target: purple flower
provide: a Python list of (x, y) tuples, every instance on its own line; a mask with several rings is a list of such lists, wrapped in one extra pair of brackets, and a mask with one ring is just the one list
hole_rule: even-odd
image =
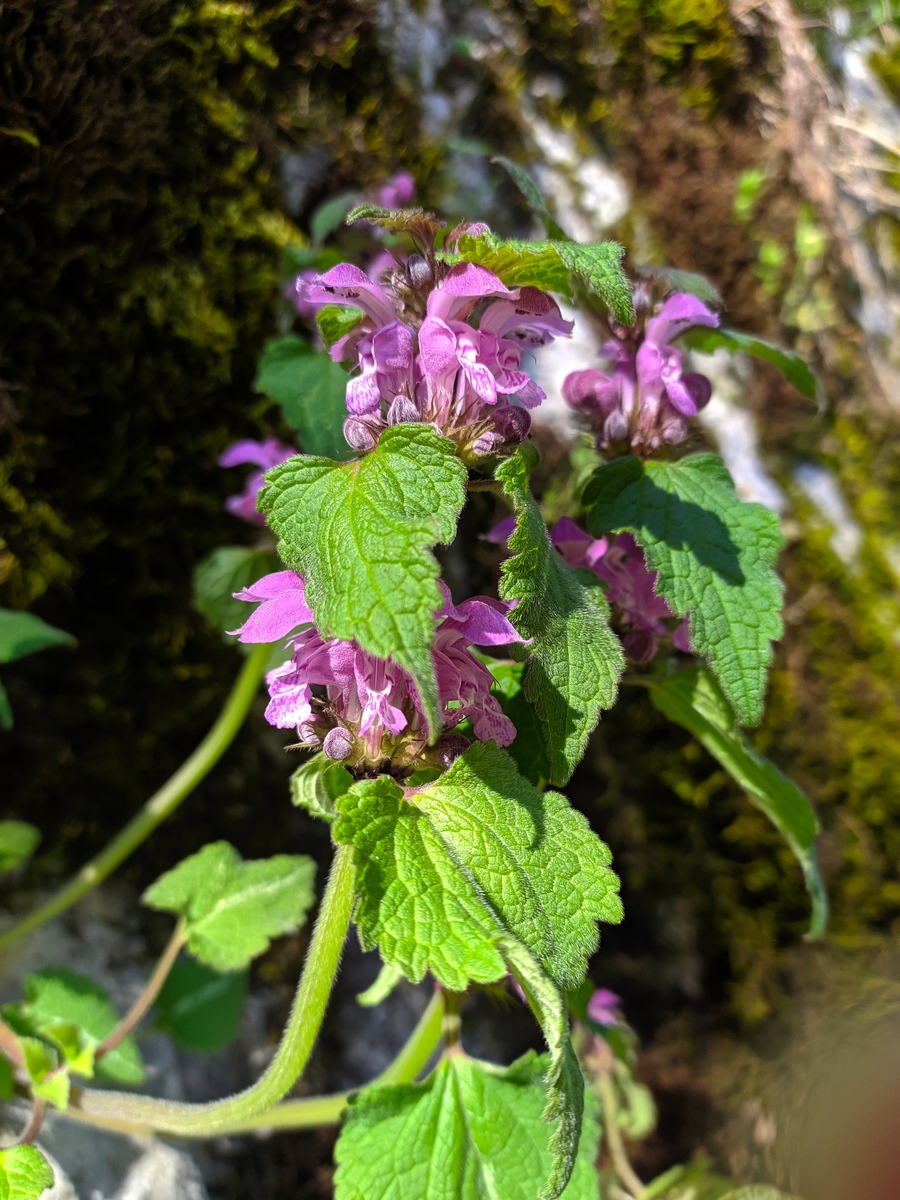
[(243, 491), (226, 498), (225, 507), (228, 512), (253, 524), (265, 526), (265, 517), (256, 510), (256, 498), (264, 483), (264, 472), (285, 461), (297, 453), (296, 449), (282, 444), (276, 439), (267, 439), (261, 442), (250, 439), (235, 442), (225, 450), (218, 460), (218, 465), (224, 468), (250, 463), (260, 468), (247, 477)]
[[(564, 320), (555, 301), (535, 288), (508, 289), (493, 273), (479, 265), (465, 262), (441, 268), (435, 285), (432, 269), (420, 258), (424, 295), (414, 302), (409, 297), (419, 294), (408, 270), (405, 283), (396, 268), (394, 282), (383, 287), (352, 265), (343, 264), (312, 280), (297, 280), (298, 295), (305, 302), (319, 304), (330, 302), (354, 304), (366, 313), (362, 321), (330, 349), (336, 362), (355, 358), (359, 368), (347, 385), (345, 437), (354, 448), (364, 451), (374, 446), (383, 428), (401, 422), (429, 422), (459, 445), (463, 458), (469, 460), (519, 444), (531, 428), (528, 412), (546, 397), (522, 367), (523, 355), (558, 336), (570, 336), (572, 323)], [(483, 308), (476, 326), (472, 316)]]
[[(641, 549), (630, 534), (623, 533), (611, 538), (595, 539), (568, 518), (562, 518), (551, 531), (551, 540), (569, 565), (590, 570), (608, 585), (607, 598), (614, 609), (622, 634), (623, 648), (628, 658), (636, 662), (648, 662), (656, 653), (658, 637), (669, 632), (665, 623), (674, 616), (664, 598), (655, 593), (657, 573), (648, 569)], [(690, 652), (687, 622), (681, 622), (672, 634), (673, 642), (679, 650)]]
[(380, 189), (378, 193), (378, 203), (384, 207), (393, 209), (402, 208), (411, 202), (415, 193), (415, 181), (407, 171), (400, 171), (391, 178)]
[[(363, 773), (381, 769), (388, 763), (403, 774), (427, 764), (447, 765), (468, 743), (450, 731), (465, 719), (470, 719), (476, 739), (509, 745), (516, 731), (491, 692), (493, 678), (485, 665), (470, 652), (469, 645), (502, 646), (521, 639), (507, 619), (508, 606), (486, 598), (474, 598), (455, 606), (444, 588), (445, 601), (439, 612), (433, 655), (445, 732), (434, 747), (429, 747), (422, 704), (412, 678), (393, 661), (377, 658), (352, 642), (325, 638), (312, 626), (290, 637), (291, 659), (267, 674), (270, 698), (266, 719), (279, 728), (296, 728), (303, 746), (318, 747)], [(238, 632), (241, 642), (273, 642), (312, 621), (302, 577), (288, 570), (264, 577), (235, 598), (263, 602)]]
[(680, 293), (669, 297), (657, 315), (648, 319), (643, 330), (638, 327), (619, 327), (618, 336), (607, 342), (602, 349), (610, 363), (610, 374), (594, 368), (571, 373), (563, 384), (563, 396), (572, 407), (586, 415), (596, 430), (598, 446), (603, 449), (626, 443), (634, 453), (653, 453), (661, 444), (676, 444), (688, 437), (687, 421), (708, 403), (712, 388), (705, 376), (684, 371), (684, 354), (669, 343), (689, 328), (699, 325), (715, 327), (719, 317), (694, 296)]
[(609, 989), (599, 988), (594, 991), (587, 1004), (587, 1016), (596, 1023), (610, 1028), (620, 1023), (620, 1016), (619, 1011), (621, 1004), (621, 998)]

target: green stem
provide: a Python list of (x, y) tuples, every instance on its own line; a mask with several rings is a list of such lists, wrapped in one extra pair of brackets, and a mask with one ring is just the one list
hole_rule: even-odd
[(644, 1189), (644, 1185), (631, 1166), (626, 1153), (618, 1121), (617, 1107), (611, 1074), (606, 1070), (602, 1070), (597, 1077), (603, 1113), (603, 1132), (606, 1137), (614, 1169), (621, 1183), (632, 1197), (637, 1198)]
[(258, 645), (247, 659), (233, 686), (219, 717), (199, 746), (160, 789), (152, 795), (140, 811), (102, 851), (85, 865), (75, 876), (46, 902), (29, 914), (0, 937), (0, 951), (5, 950), (22, 937), (65, 911), (112, 873), (196, 787), (218, 761), (236, 736), (258, 691), (270, 650), (269, 645)]
[(94, 1057), (95, 1062), (119, 1046), (140, 1022), (154, 1003), (170, 972), (185, 941), (185, 934), (179, 922), (145, 988), (131, 1009), (112, 1031), (107, 1035), (96, 1049)]
[(272, 1063), (262, 1077), (250, 1088), (225, 1100), (201, 1104), (181, 1103), (118, 1092), (85, 1089), (72, 1096), (72, 1103), (87, 1119), (98, 1118), (110, 1127), (138, 1126), (145, 1130), (184, 1136), (206, 1137), (262, 1112), (276, 1104), (289, 1091), (305, 1067), (320, 1029), (347, 935), (355, 895), (355, 873), (352, 847), (340, 846), (336, 852), (289, 1021)]
[[(219, 1134), (227, 1135), (261, 1130), (310, 1128), (338, 1124), (353, 1092), (349, 1091), (338, 1094), (286, 1101), (254, 1116), (235, 1121), (217, 1130)], [(444, 1010), (443, 994), (437, 990), (409, 1038), (394, 1060), (383, 1073), (365, 1087), (392, 1085), (413, 1082), (424, 1068), (441, 1039)], [(126, 1133), (144, 1133), (144, 1128), (119, 1121), (102, 1119), (71, 1107), (62, 1115)]]
[[(221, 1132), (229, 1134), (262, 1129), (296, 1129), (338, 1124), (353, 1092), (361, 1089), (342, 1093), (283, 1102), (266, 1112), (229, 1126)], [(369, 1083), (366, 1087), (393, 1085), (412, 1082), (424, 1068), (441, 1038), (444, 1008), (443, 995), (437, 990), (412, 1033), (397, 1056), (381, 1075)]]

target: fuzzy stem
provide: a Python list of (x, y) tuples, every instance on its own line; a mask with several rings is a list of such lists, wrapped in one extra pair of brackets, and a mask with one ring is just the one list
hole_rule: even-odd
[(24, 1066), (24, 1056), (14, 1031), (4, 1022), (0, 1019), (0, 1050), (13, 1065), (20, 1068)]
[[(263, 1113), (230, 1126), (221, 1132), (229, 1134), (258, 1130), (310, 1128), (338, 1123), (354, 1091), (339, 1094), (286, 1101)], [(409, 1038), (396, 1057), (380, 1076), (370, 1082), (366, 1087), (393, 1085), (412, 1082), (426, 1065), (441, 1037), (444, 1009), (443, 994), (437, 990)]]
[(172, 968), (185, 939), (182, 927), (179, 923), (172, 935), (154, 971), (140, 996), (127, 1014), (100, 1044), (95, 1053), (95, 1062), (120, 1045), (145, 1016), (156, 999)]
[(41, 1098), (35, 1098), (32, 1107), (28, 1122), (15, 1145), (26, 1145), (32, 1143), (37, 1137), (42, 1127), (47, 1108), (47, 1102)]
[(611, 1074), (605, 1070), (599, 1073), (597, 1079), (603, 1111), (603, 1130), (606, 1135), (613, 1166), (621, 1182), (633, 1197), (638, 1197), (644, 1189), (644, 1185), (633, 1169), (627, 1157), (618, 1122), (617, 1110)]
[(197, 1104), (181, 1103), (117, 1092), (86, 1089), (74, 1094), (70, 1103), (89, 1119), (98, 1118), (110, 1127), (138, 1126), (145, 1132), (153, 1131), (183, 1136), (209, 1136), (272, 1107), (289, 1091), (305, 1067), (319, 1031), (340, 960), (349, 925), (355, 895), (355, 872), (352, 847), (340, 846), (336, 852), (289, 1021), (271, 1065), (257, 1083), (245, 1091), (221, 1101)]
[(236, 736), (256, 695), (263, 676), (270, 649), (269, 645), (258, 645), (246, 660), (216, 721), (198, 747), (161, 788), (154, 793), (139, 812), (103, 850), (86, 864), (72, 879), (44, 903), (0, 936), (0, 951), (7, 949), (19, 939), (65, 911), (111, 874), (197, 786), (217, 762)]
[[(286, 1101), (254, 1116), (235, 1121), (217, 1130), (218, 1134), (228, 1135), (255, 1131), (311, 1128), (335, 1124), (339, 1122), (353, 1092)], [(382, 1074), (365, 1086), (369, 1087), (400, 1084), (412, 1082), (424, 1068), (441, 1038), (444, 1005), (441, 991), (437, 990), (409, 1038), (393, 1061)], [(144, 1132), (143, 1127), (131, 1125), (126, 1122), (89, 1115), (78, 1108), (71, 1107), (60, 1115), (82, 1122), (130, 1134)]]

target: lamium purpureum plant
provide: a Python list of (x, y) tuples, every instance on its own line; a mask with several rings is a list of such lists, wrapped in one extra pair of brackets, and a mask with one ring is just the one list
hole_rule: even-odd
[[(653, 1099), (634, 1076), (636, 1044), (616, 996), (587, 978), (600, 927), (624, 917), (609, 850), (561, 793), (622, 680), (646, 688), (656, 708), (696, 736), (781, 831), (798, 859), (812, 898), (811, 937), (823, 931), (827, 908), (815, 858), (816, 819), (804, 794), (753, 748), (740, 727), (759, 722), (783, 591), (774, 569), (781, 542), (776, 515), (739, 497), (720, 457), (692, 450), (692, 420), (711, 397), (710, 382), (690, 365), (689, 346), (740, 348), (778, 362), (807, 391), (815, 382), (792, 354), (721, 326), (718, 298), (704, 279), (660, 268), (626, 276), (617, 244), (580, 245), (563, 237), (520, 169), (510, 168), (552, 233), (548, 241), (504, 241), (479, 223), (447, 228), (432, 214), (364, 204), (349, 214), (385, 240), (364, 265), (338, 261), (324, 242), (336, 220), (320, 210), (316, 248), (293, 253), (287, 294), (303, 331), (269, 343), (256, 386), (279, 401), (307, 454), (273, 440), (236, 442), (220, 462), (255, 467), (227, 508), (258, 528), (255, 545), (219, 548), (197, 571), (198, 605), (243, 648), (254, 645), (220, 719), (198, 751), (92, 865), (3, 939), (7, 943), (59, 912), (112, 869), (188, 794), (235, 734), (265, 670), (268, 720), (299, 756), (290, 798), (330, 826), (334, 855), (289, 1021), (269, 1069), (245, 1092), (210, 1104), (177, 1103), (134, 1093), (144, 1075), (135, 1029), (155, 1005), (157, 1025), (186, 1040), (173, 1015), (176, 996), (240, 974), (277, 937), (302, 925), (314, 902), (312, 860), (296, 854), (245, 863), (227, 842), (212, 843), (168, 871), (144, 894), (143, 903), (173, 917), (171, 940), (138, 1002), (120, 1017), (97, 986), (68, 970), (46, 970), (26, 978), (23, 999), (2, 1010), (0, 1087), (29, 1105), (20, 1142), (1, 1154), (0, 1194), (33, 1200), (52, 1180), (35, 1143), (47, 1107), (109, 1128), (195, 1137), (341, 1122), (335, 1181), (337, 1200), (537, 1200), (679, 1196), (693, 1182), (713, 1197), (743, 1194), (695, 1162), (645, 1186), (630, 1164), (625, 1146), (653, 1128)], [(431, 982), (432, 998), (397, 1059), (376, 1081), (352, 1094), (286, 1100), (315, 1044), (351, 922), (365, 950), (377, 949), (384, 968), (361, 1003), (381, 1003), (400, 979)], [(563, 299), (606, 327), (601, 362), (587, 362), (565, 380), (563, 395), (594, 438), (597, 463), (572, 511), (548, 530), (528, 482), (537, 462), (529, 414), (546, 399), (530, 371), (545, 344), (573, 332)], [(468, 493), (490, 491), (510, 514), (483, 535), (506, 548), (497, 597), (451, 595), (434, 550), (453, 542)], [(466, 998), (489, 985), (531, 1009), (547, 1048), (501, 1068), (466, 1053)], [(189, 1034), (207, 1050), (229, 1039), (218, 1012)]]

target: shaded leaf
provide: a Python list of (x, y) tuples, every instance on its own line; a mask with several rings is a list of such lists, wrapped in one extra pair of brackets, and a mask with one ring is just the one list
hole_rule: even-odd
[(218, 971), (233, 971), (243, 967), (268, 948), (271, 938), (293, 931), (303, 924), (314, 899), (313, 886), (316, 865), (306, 856), (277, 855), (265, 860), (243, 861), (237, 851), (225, 841), (208, 844), (161, 877), (142, 895), (143, 902), (152, 908), (172, 912), (182, 919), (188, 952)]
[(246, 998), (248, 973), (246, 969), (234, 972), (221, 973), (190, 958), (180, 958), (175, 964), (155, 1001), (156, 1027), (188, 1050), (205, 1053), (217, 1052), (232, 1042), (237, 1035)]
[(712, 353), (720, 347), (733, 352), (742, 352), (773, 364), (806, 398), (815, 399), (819, 391), (818, 381), (806, 361), (797, 353), (779, 345), (740, 331), (724, 328), (715, 329), (695, 327), (680, 339), (688, 346), (703, 353)]
[(709, 279), (701, 274), (674, 268), (654, 266), (636, 267), (634, 272), (640, 277), (660, 281), (665, 287), (667, 295), (671, 293), (686, 293), (694, 296), (712, 308), (721, 308), (724, 302), (719, 292)]
[(733, 711), (715, 680), (703, 667), (694, 667), (660, 679), (647, 679), (651, 701), (659, 711), (694, 735), (773, 823), (785, 839), (800, 864), (812, 902), (812, 915), (807, 939), (815, 939), (823, 934), (828, 920), (828, 898), (818, 867), (815, 841), (820, 827), (810, 801), (798, 786), (752, 746), (736, 722)]
[(270, 470), (259, 504), (280, 540), (279, 552), (286, 565), (300, 572), (306, 580), (306, 596), (322, 635), (355, 641), (377, 657), (392, 658), (413, 675), (432, 731), (442, 723), (432, 656), (436, 612), (444, 602), (437, 584), (439, 568), (431, 547), (452, 541), (465, 496), (466, 469), (456, 456), (453, 444), (426, 425), (398, 425), (384, 431), (376, 449), (359, 460), (341, 465), (327, 459), (298, 456)]
[(338, 762), (331, 760), (323, 753), (318, 753), (300, 765), (292, 775), (290, 783), (292, 804), (306, 808), (312, 815), (331, 822), (336, 817), (335, 801), (348, 790), (354, 781), (349, 771)]
[(505, 715), (509, 717), (516, 729), (516, 737), (507, 750), (515, 762), (520, 773), (540, 788), (550, 780), (551, 766), (544, 740), (543, 730), (536, 709), (526, 698), (523, 687), (523, 679), (528, 669), (525, 663), (483, 658), (485, 663), (493, 676), (497, 686), (496, 695)]
[(554, 239), (569, 240), (568, 236), (548, 210), (545, 199), (530, 175), (523, 167), (503, 155), (491, 157), (491, 162), (501, 166), (510, 176), (526, 200), (530, 208), (541, 220), (549, 237)]
[(10, 871), (31, 857), (41, 838), (41, 833), (36, 827), (26, 822), (15, 820), (0, 821), (0, 873)]
[(351, 331), (364, 318), (365, 314), (363, 310), (352, 306), (346, 306), (334, 304), (328, 304), (319, 309), (316, 315), (316, 322), (324, 343), (329, 349), (341, 338)]
[(310, 233), (313, 244), (318, 246), (339, 226), (343, 223), (347, 214), (357, 199), (358, 194), (354, 192), (345, 192), (327, 200), (316, 208), (312, 215), (310, 222)]
[(0, 608), (0, 663), (6, 663), (50, 647), (59, 645), (72, 646), (78, 644), (73, 636), (48, 624), (33, 614), (25, 612)]
[(542, 516), (528, 488), (529, 450), (522, 449), (499, 466), (495, 472), (515, 510), (517, 524), (508, 542), (511, 555), (501, 567), (500, 596), (505, 600), (519, 600), (509, 618), (523, 637), (531, 639), (529, 665), (524, 680), (524, 694), (540, 718), (551, 766), (550, 781), (565, 784), (583, 755), (587, 740), (603, 709), (612, 706), (624, 661), (620, 642), (609, 626), (609, 606), (594, 574), (569, 567), (553, 547)]
[(246, 621), (251, 610), (245, 602), (234, 599), (233, 594), (248, 587), (267, 574), (279, 570), (281, 565), (276, 554), (270, 550), (262, 550), (244, 546), (222, 546), (216, 548), (196, 566), (193, 577), (194, 601), (197, 608), (214, 627), (227, 634), (237, 629)]
[(593, 535), (630, 530), (644, 551), (648, 566), (659, 573), (656, 588), (678, 617), (690, 616), (690, 643), (695, 652), (706, 656), (742, 723), (753, 725), (761, 719), (768, 666), (772, 657), (771, 641), (782, 635), (781, 607), (783, 588), (774, 567), (783, 542), (776, 514), (762, 505), (742, 502), (721, 459), (715, 454), (697, 454), (672, 463), (624, 457), (597, 469), (585, 490), (585, 502), (593, 506), (588, 518)]
[(302, 447), (309, 453), (342, 460), (350, 458), (353, 453), (343, 436), (343, 424), (347, 415), (345, 400), (348, 375), (327, 353), (315, 350), (295, 335), (268, 340), (261, 356), (253, 386), (256, 391), (264, 393), (280, 404), (286, 421), (298, 431)]

